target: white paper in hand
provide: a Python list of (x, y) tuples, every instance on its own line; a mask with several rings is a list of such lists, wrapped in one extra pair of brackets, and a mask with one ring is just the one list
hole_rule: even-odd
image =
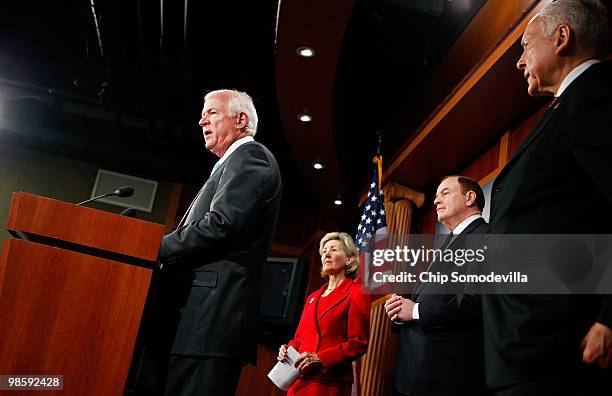
[(287, 356), (284, 362), (278, 362), (268, 374), (268, 376), (273, 383), (279, 388), (284, 391), (287, 391), (299, 375), (299, 371), (294, 366), (295, 361), (299, 358), (299, 354), (291, 345), (287, 350)]

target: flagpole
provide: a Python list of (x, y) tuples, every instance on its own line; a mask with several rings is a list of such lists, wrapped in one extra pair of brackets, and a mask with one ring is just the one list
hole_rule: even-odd
[(380, 129), (376, 131), (377, 135), (377, 150), (376, 155), (373, 160), (377, 165), (378, 169), (378, 192), (380, 192), (382, 187), (382, 153), (381, 155), (382, 139), (383, 133)]

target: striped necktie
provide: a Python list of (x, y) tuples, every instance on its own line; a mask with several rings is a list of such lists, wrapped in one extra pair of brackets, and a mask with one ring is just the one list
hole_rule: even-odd
[(552, 101), (548, 104), (548, 108), (551, 109), (551, 107), (554, 111), (557, 108), (560, 102), (559, 103), (558, 97), (555, 96)]

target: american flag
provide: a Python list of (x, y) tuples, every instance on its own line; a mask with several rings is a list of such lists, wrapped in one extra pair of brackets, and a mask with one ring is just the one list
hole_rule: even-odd
[[(383, 192), (380, 188), (382, 165), (382, 156), (376, 156), (374, 162), (373, 178), (369, 188), (368, 195), (357, 230), (356, 241), (357, 247), (361, 253), (361, 260), (362, 266), (361, 270), (363, 284), (367, 287), (370, 286), (370, 272), (371, 268), (370, 261), (370, 253), (374, 249), (386, 248), (387, 236), (388, 238), (386, 216), (384, 204)], [(389, 268), (376, 268), (377, 271), (384, 271)]]
[[(369, 288), (371, 293), (382, 285), (373, 285), (370, 278), (371, 260), (371, 253), (373, 249), (386, 248), (387, 242), (387, 224), (384, 203), (383, 192), (380, 187), (382, 172), (382, 156), (377, 156), (373, 160), (374, 164), (373, 176), (359, 224), (357, 228), (356, 245), (360, 252), (360, 263), (361, 265), (359, 278), (364, 287)], [(358, 362), (353, 362), (353, 369), (356, 380), (353, 382), (351, 395), (356, 396), (360, 394), (360, 382), (361, 360)], [(384, 267), (376, 268), (377, 271), (388, 271), (391, 266)]]

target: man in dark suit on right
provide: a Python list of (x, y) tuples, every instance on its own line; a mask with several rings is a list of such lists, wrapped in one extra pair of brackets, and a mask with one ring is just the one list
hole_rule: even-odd
[[(485, 396), (490, 394), (486, 387), (484, 378), (482, 313), (480, 296), (469, 293), (462, 284), (456, 283), (451, 286), (421, 281), (410, 299), (394, 294), (385, 303), (385, 311), (401, 335), (395, 370), (395, 387), (397, 395), (424, 396)], [(482, 249), (488, 225), (481, 215), (485, 204), (485, 196), (477, 182), (464, 176), (446, 176), (438, 187), (434, 202), (438, 219), (450, 232), (438, 249), (442, 251), (461, 251)], [(476, 272), (477, 262), (463, 263), (453, 261), (433, 260), (425, 271), (433, 274), (442, 273), (448, 276), (453, 272)]]
[[(494, 182), (491, 203), (490, 232), (494, 234), (610, 234), (612, 229), (612, 132), (612, 64), (601, 62), (608, 50), (608, 25), (606, 8), (597, 0), (556, 0), (549, 3), (529, 22), (522, 39), (523, 53), (517, 64), (528, 82), (528, 92), (530, 96), (555, 95), (555, 100)], [(485, 334), (485, 362), (487, 382), (500, 395), (588, 395), (609, 392), (610, 366), (612, 358), (612, 297), (605, 295), (508, 295), (483, 295)]]

